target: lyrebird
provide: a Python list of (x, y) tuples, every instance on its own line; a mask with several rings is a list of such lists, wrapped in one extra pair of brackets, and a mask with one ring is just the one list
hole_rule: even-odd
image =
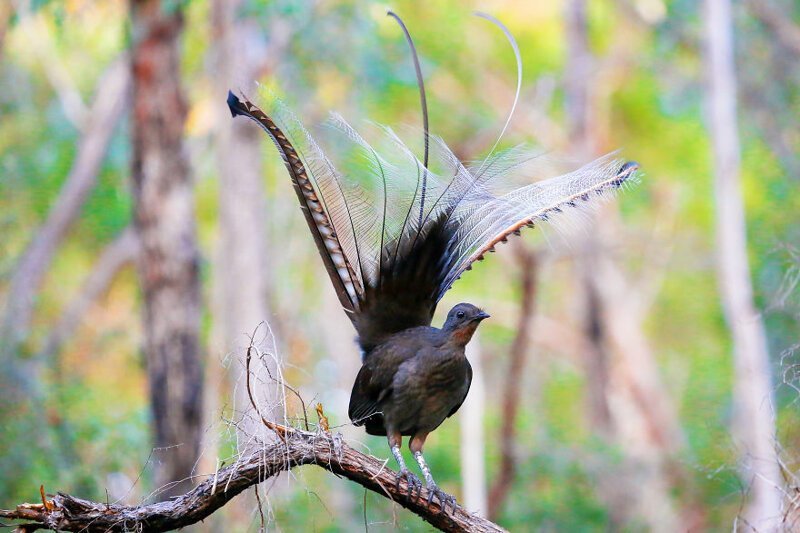
[[(409, 496), (421, 493), (421, 482), (406, 469), (400, 450), (403, 435), (411, 437), (410, 447), (426, 480), (429, 502), (436, 495), (443, 510), (456, 501), (437, 487), (421, 452), (427, 435), (458, 410), (469, 390), (473, 372), (463, 352), (479, 323), (490, 315), (470, 304), (457, 304), (449, 313), (441, 330), (430, 326), (438, 302), (455, 281), (478, 260), (511, 235), (563, 211), (576, 211), (618, 188), (635, 174), (637, 164), (604, 157), (568, 174), (512, 188), (512, 176), (529, 172), (534, 156), (519, 147), (495, 153), (496, 144), (481, 164), (464, 165), (439, 138), (429, 134), (426, 101), (420, 66), (411, 37), (400, 18), (389, 12), (399, 23), (410, 46), (417, 75), (423, 114), (424, 155), (421, 162), (390, 128), (382, 128), (382, 144), (375, 148), (336, 114), (329, 121), (349, 149), (343, 163), (336, 167), (306, 130), (275, 98), (267, 98), (267, 113), (249, 101), (229, 93), (228, 104), (233, 116), (243, 115), (255, 121), (269, 134), (285, 163), (306, 220), (340, 302), (355, 327), (362, 352), (362, 366), (356, 378), (350, 400), (349, 415), (354, 424), (364, 426), (369, 434), (386, 436), (401, 470), (397, 480), (406, 479)], [(503, 29), (516, 55), (518, 68), (517, 95), (500, 137), (507, 127), (518, 98), (521, 81), (521, 62), (518, 48), (508, 29), (492, 17), (480, 14)]]

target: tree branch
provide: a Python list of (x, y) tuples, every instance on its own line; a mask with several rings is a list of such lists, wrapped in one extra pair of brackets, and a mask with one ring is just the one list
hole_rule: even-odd
[(3, 350), (13, 352), (26, 337), (36, 301), (36, 295), (58, 247), (79, 215), (80, 211), (96, 182), (99, 171), (117, 124), (121, 119), (126, 109), (130, 79), (126, 61), (124, 57), (112, 63), (99, 83), (90, 118), (82, 137), (71, 169), (45, 221), (37, 231), (18, 261), (9, 284), (5, 312), (0, 318), (0, 336), (6, 339), (8, 345), (0, 346), (0, 356), (7, 355)]
[(790, 15), (783, 13), (779, 7), (772, 4), (772, 2), (763, 0), (747, 0), (746, 3), (751, 13), (755, 16), (768, 28), (773, 32), (773, 34), (781, 44), (794, 53), (800, 56), (800, 26), (793, 23)]
[(63, 344), (73, 335), (91, 306), (107, 291), (122, 268), (134, 260), (139, 248), (138, 238), (133, 227), (128, 226), (102, 251), (78, 292), (65, 307), (58, 321), (51, 329), (39, 355), (40, 359), (47, 359), (60, 350)]
[(160, 532), (181, 528), (205, 519), (244, 490), (289, 469), (299, 466), (313, 464), (356, 483), (401, 505), (442, 531), (503, 532), (502, 528), (459, 507), (448, 513), (443, 513), (437, 502), (427, 503), (427, 489), (422, 489), (421, 497), (411, 500), (407, 498), (408, 487), (404, 479), (398, 486), (396, 474), (385, 466), (385, 462), (355, 450), (341, 441), (341, 436), (323, 432), (312, 432), (286, 427), (285, 441), (277, 441), (266, 445), (250, 456), (220, 470), (189, 492), (171, 500), (140, 506), (126, 506), (88, 501), (61, 492), (42, 503), (18, 505), (15, 510), (0, 510), (0, 518), (28, 521), (18, 530), (29, 531), (43, 527), (61, 531), (106, 532), (137, 530)]

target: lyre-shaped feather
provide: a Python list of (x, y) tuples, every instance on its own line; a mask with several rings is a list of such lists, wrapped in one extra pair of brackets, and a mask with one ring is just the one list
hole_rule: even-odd
[(289, 173), (307, 223), (335, 289), (340, 302), (346, 311), (352, 313), (358, 310), (358, 294), (361, 289), (360, 280), (351, 267), (347, 255), (340, 242), (330, 211), (325, 204), (325, 197), (333, 195), (324, 191), (319, 184), (313, 185), (307, 172), (308, 158), (304, 161), (284, 133), (269, 116), (247, 100), (242, 102), (229, 91), (228, 103), (232, 116), (245, 115), (258, 123), (268, 134), (277, 148)]
[[(499, 243), (524, 228), (563, 212), (575, 211), (616, 190), (634, 175), (637, 165), (606, 156), (568, 174), (510, 189), (512, 178), (537, 166), (535, 157), (519, 147), (495, 154), (478, 167), (465, 167), (439, 137), (430, 136), (430, 163), (427, 168), (391, 129), (381, 128), (382, 142), (376, 149), (337, 114), (330, 119), (331, 128), (347, 151), (344, 166), (336, 167), (304, 128), (277, 100), (271, 99), (269, 115), (247, 100), (241, 100), (231, 94), (228, 101), (233, 115), (244, 115), (259, 123), (274, 141), (288, 169), (307, 221), (341, 303), (358, 329), (360, 343), (366, 353), (389, 334), (419, 325), (429, 325), (437, 303), (459, 277)], [(424, 206), (421, 181), (423, 172), (426, 176)]]
[[(249, 101), (229, 93), (228, 104), (233, 115), (243, 115), (257, 122), (271, 137), (286, 165), (309, 227), (339, 299), (354, 324), (365, 355), (392, 334), (416, 326), (429, 326), (438, 302), (455, 281), (478, 260), (511, 235), (561, 212), (576, 212), (622, 186), (635, 175), (636, 164), (606, 156), (571, 173), (541, 181), (529, 182), (540, 173), (535, 155), (520, 147), (495, 153), (499, 138), (484, 161), (474, 166), (464, 165), (440, 138), (429, 134), (425, 93), (420, 66), (411, 37), (401, 19), (389, 11), (402, 28), (411, 51), (418, 80), (423, 118), (424, 157), (421, 162), (393, 130), (381, 126), (378, 145), (373, 146), (341, 117), (333, 114), (328, 123), (344, 155), (333, 163), (297, 119), (276, 98), (266, 97), (266, 113)], [(518, 47), (508, 29), (490, 15), (477, 14), (502, 28), (517, 58), (518, 79), (515, 100), (500, 136), (505, 132), (519, 97), (521, 84), (521, 60)], [(514, 188), (514, 176), (525, 175), (529, 184)]]

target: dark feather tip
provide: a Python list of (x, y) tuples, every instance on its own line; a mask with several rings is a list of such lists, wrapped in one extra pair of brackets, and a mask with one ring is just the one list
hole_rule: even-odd
[(230, 90), (227, 99), (227, 103), (232, 116), (235, 117), (243, 114), (241, 110), (243, 107), (243, 105), (239, 99)]
[(614, 186), (619, 186), (630, 177), (638, 170), (639, 166), (638, 162), (632, 161), (628, 161), (621, 166), (613, 183)]

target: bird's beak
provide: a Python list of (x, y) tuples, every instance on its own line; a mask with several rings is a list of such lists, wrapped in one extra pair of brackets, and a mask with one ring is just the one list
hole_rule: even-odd
[(476, 314), (475, 320), (480, 321), (490, 317), (491, 316), (487, 313), (483, 311), (481, 311), (477, 316)]

